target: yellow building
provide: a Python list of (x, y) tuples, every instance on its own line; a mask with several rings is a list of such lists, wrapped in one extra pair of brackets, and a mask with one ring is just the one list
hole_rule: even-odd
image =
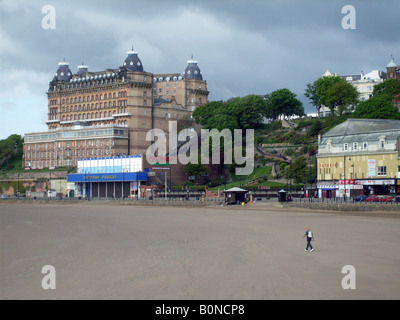
[(337, 126), (319, 138), (319, 146), (317, 158), (318, 162), (318, 189), (320, 197), (351, 197), (362, 194), (391, 195), (400, 194), (400, 120), (355, 119), (348, 119), (347, 121)]

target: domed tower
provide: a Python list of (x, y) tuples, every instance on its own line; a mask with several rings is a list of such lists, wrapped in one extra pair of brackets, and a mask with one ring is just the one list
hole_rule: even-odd
[(397, 66), (395, 62), (394, 63), (394, 58), (392, 54), (391, 56), (391, 61), (387, 64), (386, 69), (387, 67), (387, 78), (389, 79), (396, 78), (396, 72)]
[(192, 55), (190, 60), (187, 61), (188, 64), (184, 72), (183, 77), (184, 87), (186, 91), (185, 96), (185, 104), (188, 111), (193, 112), (195, 108), (204, 104), (208, 103), (208, 95), (207, 84), (202, 75), (200, 69), (197, 64), (198, 62), (194, 60)]
[(78, 66), (77, 76), (78, 75), (79, 75), (83, 76), (88, 73), (88, 66), (84, 65), (83, 61), (82, 64)]
[(188, 79), (203, 80), (203, 78), (200, 70), (197, 64), (199, 62), (195, 60), (193, 60), (193, 54), (191, 58), (191, 59), (187, 61), (188, 64), (183, 75), (184, 79)]
[(124, 67), (130, 71), (139, 72), (143, 72), (143, 66), (141, 61), (138, 56), (138, 53), (134, 51), (132, 46), (132, 50), (127, 52), (128, 55), (123, 64)]
[(56, 80), (59, 81), (69, 81), (72, 77), (72, 73), (69, 67), (69, 63), (64, 60), (63, 62), (59, 62), (58, 65), (59, 66), (57, 71), (55, 75)]

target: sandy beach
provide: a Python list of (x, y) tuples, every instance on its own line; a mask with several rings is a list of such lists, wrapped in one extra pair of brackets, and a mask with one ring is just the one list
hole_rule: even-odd
[[(272, 204), (262, 206), (185, 208), (169, 207), (119, 206), (94, 202), (66, 205), (0, 203), (0, 299), (7, 299), (245, 299), (400, 299), (400, 219), (396, 216), (373, 214), (351, 214), (278, 207)], [(53, 265), (56, 272), (56, 289), (43, 289), (41, 283), (44, 276), (41, 272), (44, 265)], [(347, 265), (354, 266), (356, 273), (356, 289), (342, 289), (342, 268)], [(314, 252), (304, 252), (306, 242), (303, 236), (308, 226), (315, 234)]]

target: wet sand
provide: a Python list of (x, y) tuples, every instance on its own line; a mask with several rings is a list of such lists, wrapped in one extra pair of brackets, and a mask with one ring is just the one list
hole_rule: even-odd
[[(396, 216), (373, 214), (348, 214), (279, 207), (271, 203), (252, 207), (194, 208), (120, 206), (92, 202), (68, 205), (0, 203), (0, 299), (237, 299), (400, 299), (400, 219)], [(53, 265), (56, 271), (56, 290), (43, 290), (41, 283), (44, 276), (41, 272), (43, 265)], [(341, 268), (346, 265), (353, 265), (356, 271), (356, 289), (343, 290)], [(315, 234), (314, 252), (304, 252), (306, 242), (303, 236), (308, 226)]]

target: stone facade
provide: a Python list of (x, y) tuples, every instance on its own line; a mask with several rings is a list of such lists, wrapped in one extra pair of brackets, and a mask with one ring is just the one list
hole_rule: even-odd
[(79, 65), (76, 74), (72, 73), (67, 62), (60, 62), (58, 70), (49, 85), (48, 96), (48, 131), (25, 134), (23, 161), (24, 168), (40, 168), (77, 165), (77, 159), (103, 156), (132, 155), (144, 154), (152, 142), (145, 139), (149, 130), (157, 128), (168, 132), (170, 121), (188, 120), (190, 125), (191, 115), (195, 108), (208, 102), (207, 83), (202, 77), (196, 61), (190, 59), (184, 74), (175, 73), (167, 74), (155, 74), (145, 71), (137, 53), (131, 50), (121, 67), (94, 72), (89, 71), (87, 66)]

